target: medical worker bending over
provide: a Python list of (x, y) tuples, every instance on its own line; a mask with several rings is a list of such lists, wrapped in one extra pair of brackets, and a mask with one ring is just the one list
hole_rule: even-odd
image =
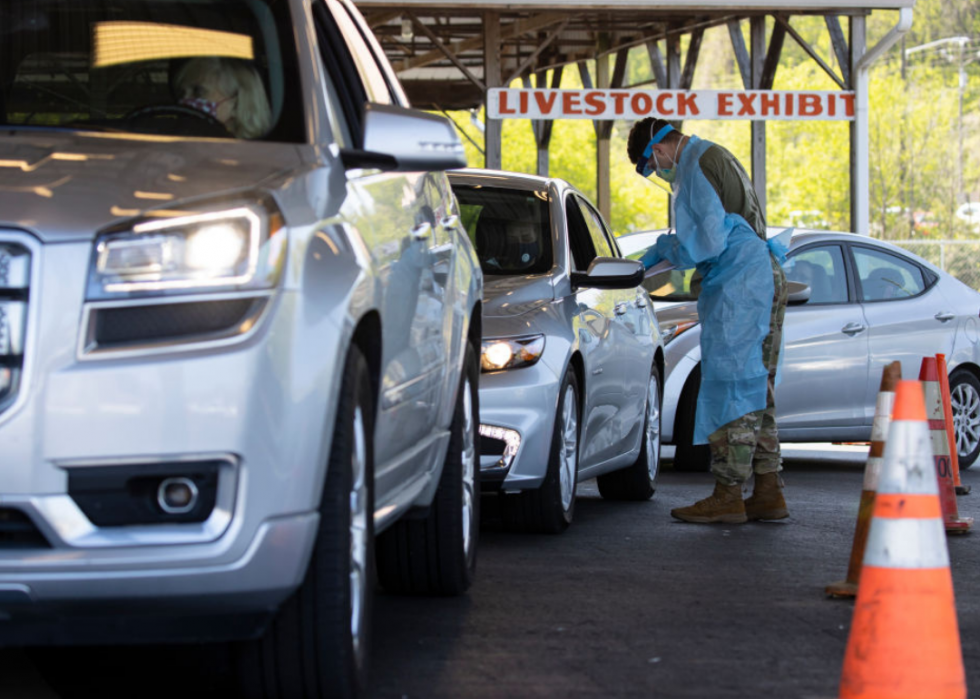
[[(713, 495), (690, 506), (671, 510), (673, 518), (696, 523), (739, 523), (750, 520), (787, 518), (788, 514), (780, 480), (781, 460), (775, 417), (774, 392), (788, 288), (781, 264), (786, 252), (785, 235), (767, 243), (765, 217), (745, 169), (729, 151), (711, 142), (683, 134), (663, 120), (648, 118), (634, 124), (628, 139), (628, 156), (644, 178), (655, 174), (672, 185), (676, 233), (661, 236), (640, 258), (648, 269), (664, 259), (681, 269), (696, 268), (703, 278), (697, 306), (701, 323), (701, 383), (696, 412), (694, 444), (710, 444), (711, 470), (716, 480)], [(754, 471), (755, 479), (753, 495), (743, 502), (741, 488)]]

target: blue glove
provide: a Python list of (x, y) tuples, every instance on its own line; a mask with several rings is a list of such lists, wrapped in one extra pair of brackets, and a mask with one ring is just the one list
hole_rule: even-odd
[(664, 259), (657, 251), (657, 246), (655, 245), (646, 249), (638, 259), (643, 264), (645, 269), (648, 270)]

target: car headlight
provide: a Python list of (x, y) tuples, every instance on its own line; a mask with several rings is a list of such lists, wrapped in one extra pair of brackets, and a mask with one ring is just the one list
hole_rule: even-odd
[(666, 345), (688, 330), (698, 325), (698, 321), (682, 321), (680, 322), (667, 322), (660, 325), (661, 334), (664, 345)]
[(171, 216), (142, 219), (124, 228), (104, 232), (97, 238), (90, 270), (87, 296), (89, 300), (112, 298), (133, 294), (148, 295), (273, 288), (277, 283), (285, 258), (286, 234), (282, 216), (270, 201), (214, 211), (182, 213)]
[(483, 371), (488, 372), (528, 366), (532, 365), (539, 360), (543, 353), (545, 345), (545, 335), (534, 335), (509, 338), (501, 338), (487, 339), (482, 342), (481, 367)]

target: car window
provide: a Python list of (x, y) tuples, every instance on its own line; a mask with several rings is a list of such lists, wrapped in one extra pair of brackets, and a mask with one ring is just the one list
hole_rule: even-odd
[(843, 253), (839, 245), (828, 245), (805, 248), (793, 253), (785, 262), (784, 269), (788, 280), (807, 284), (811, 291), (807, 305), (846, 303), (848, 299), (847, 285)]
[(571, 271), (586, 271), (593, 260), (597, 255), (589, 227), (578, 203), (574, 196), (568, 195), (565, 200), (565, 211), (569, 246), (572, 252)]
[(482, 270), (489, 275), (523, 275), (549, 272), (553, 264), (549, 202), (545, 193), (476, 186), (455, 185), (453, 189), (458, 201), (461, 220), (476, 250)]
[(575, 201), (580, 209), (585, 222), (597, 256), (607, 257), (611, 257), (615, 256), (613, 249), (609, 241), (603, 224), (599, 216), (592, 208), (581, 199), (575, 196)]
[(916, 265), (893, 254), (858, 246), (852, 246), (857, 273), (861, 288), (861, 297), (863, 301), (883, 301), (903, 299), (918, 295), (925, 290), (926, 285), (922, 270)]
[(103, 0), (5, 0), (0, 5), (0, 27), (4, 36), (0, 49), (0, 124), (133, 132), (166, 135), (273, 140), (301, 142), (306, 138), (289, 4), (270, 0), (138, 0), (108, 3)]

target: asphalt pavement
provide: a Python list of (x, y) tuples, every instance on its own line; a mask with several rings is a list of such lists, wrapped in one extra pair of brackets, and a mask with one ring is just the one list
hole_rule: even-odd
[[(764, 696), (806, 699), (836, 698), (853, 603), (824, 597), (825, 584), (845, 577), (863, 476), (864, 449), (809, 450), (790, 447), (784, 476), (791, 517), (781, 522), (706, 526), (673, 522), (668, 511), (709, 494), (711, 476), (663, 471), (654, 499), (640, 504), (602, 501), (593, 482), (580, 484), (573, 527), (558, 537), (504, 532), (487, 501), (476, 582), (468, 595), (450, 600), (379, 595), (376, 605), (371, 699), (516, 699), (539, 697), (570, 699), (633, 697), (720, 699)], [(220, 653), (201, 648), (189, 653), (161, 647), (0, 652), (0, 698), (9, 699), (228, 696)], [(968, 687), (980, 684), (980, 531), (948, 538)], [(975, 492), (957, 499), (961, 515), (980, 518), (980, 470), (962, 473)]]

